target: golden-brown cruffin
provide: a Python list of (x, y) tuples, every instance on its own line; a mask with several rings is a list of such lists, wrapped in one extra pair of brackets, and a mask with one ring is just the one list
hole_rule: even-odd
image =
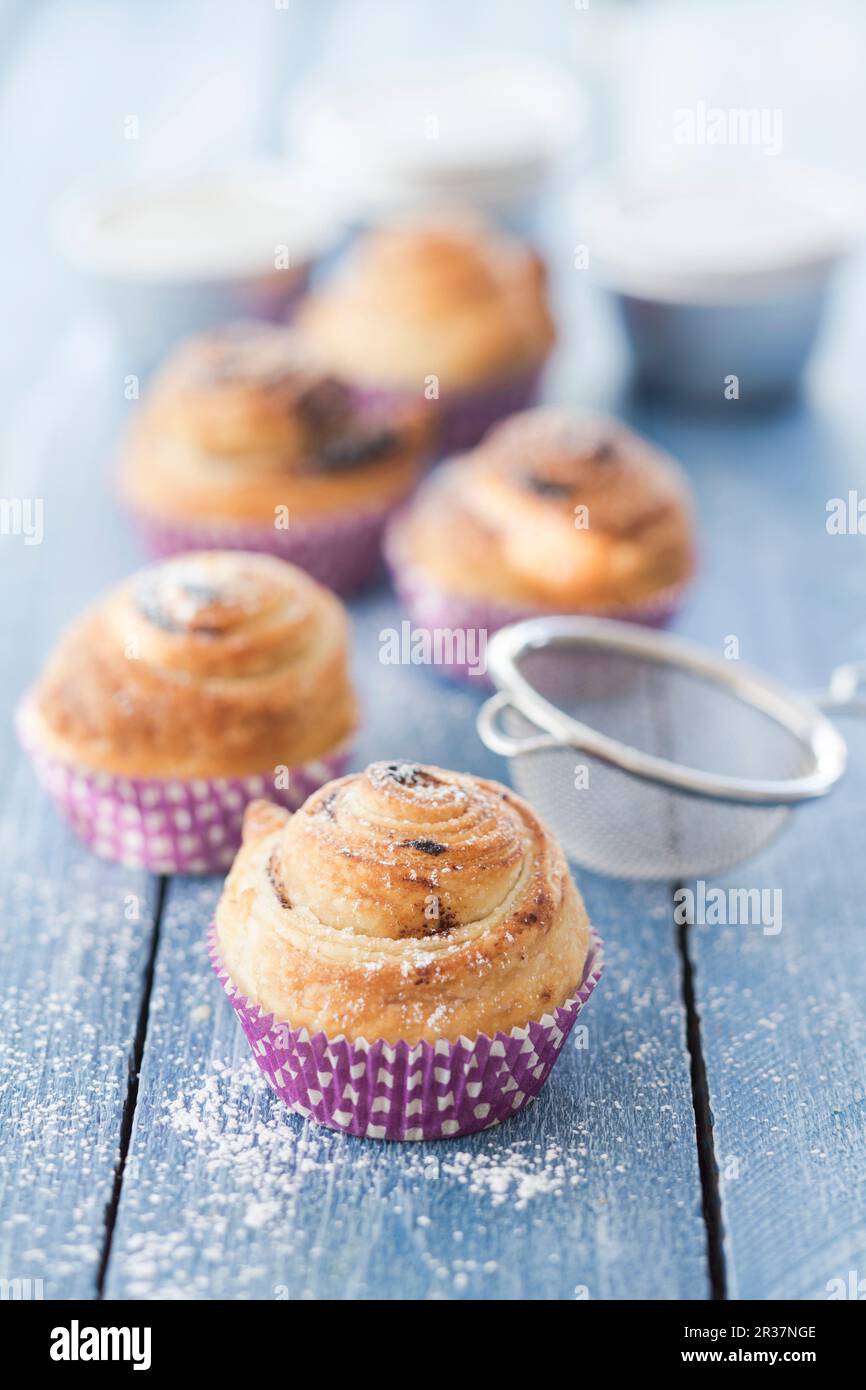
[(452, 216), (433, 220), (397, 222), (369, 233), (334, 280), (309, 296), (298, 315), (298, 326), (322, 357), (353, 378), (386, 388), (423, 388), (426, 377), (436, 374), (443, 392), (468, 389), (521, 374), (544, 363), (555, 337), (547, 301), (545, 269), (538, 256), (514, 238), (468, 218)]
[(243, 844), (228, 877), (216, 916), (219, 951), (224, 968), (239, 991), (289, 1026), (349, 1039), (419, 1042), (508, 1031), (552, 1012), (572, 995), (581, 979), (590, 943), (589, 920), (560, 848), (526, 803), (497, 782), (407, 762), (381, 762), (320, 788), (295, 814), (254, 802), (246, 812)]
[(694, 569), (693, 515), (689, 488), (680, 469), (665, 455), (616, 420), (559, 408), (542, 407), (512, 416), (491, 429), (476, 449), (441, 469), (424, 484), (394, 524), (388, 551), (398, 570), (403, 564), (428, 577), (441, 592), (524, 607), (615, 614), (621, 609), (648, 603), (688, 581)]
[(356, 703), (348, 671), (347, 616), (339, 600), (299, 570), (273, 557), (239, 552), (199, 552), (147, 567), (99, 600), (67, 629), (23, 707), (30, 734), (44, 751), (66, 763), (129, 777), (212, 778), (254, 775), (279, 766), (294, 767), (322, 757), (345, 743), (357, 723)]
[(425, 407), (369, 402), (316, 358), (309, 346), (287, 327), (255, 321), (234, 323), (186, 341), (169, 357), (140, 404), (122, 459), (121, 488), (128, 503), (142, 515), (168, 521), (272, 526), (279, 508), (301, 521), (356, 510), (380, 509), (398, 501), (410, 490), (423, 463), (431, 427)]

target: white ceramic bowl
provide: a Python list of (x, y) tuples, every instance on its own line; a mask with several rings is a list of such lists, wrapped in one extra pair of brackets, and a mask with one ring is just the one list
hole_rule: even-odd
[(257, 165), (249, 169), (146, 182), (110, 188), (68, 199), (61, 208), (58, 227), (61, 249), (72, 266), (83, 275), (114, 324), (123, 347), (135, 365), (148, 366), (182, 337), (240, 317), (282, 318), (305, 285), (313, 261), (326, 249), (336, 232), (333, 213), (283, 166)]
[(446, 69), (436, 66), (408, 76), (403, 84), (349, 83), (335, 89), (310, 84), (294, 95), (285, 112), (286, 146), (344, 199), (347, 214), (363, 219), (450, 205), (470, 206), (519, 227), (532, 222), (539, 196), (560, 153), (584, 137), (585, 101), (579, 89), (558, 70), (527, 61), (488, 59), (480, 63), (453, 63)]
[(579, 237), (588, 246), (590, 273), (612, 293), (620, 313), (640, 377), (654, 387), (702, 399), (722, 400), (734, 377), (738, 399), (767, 397), (794, 387), (810, 357), (821, 323), (834, 270), (863, 234), (863, 197), (859, 183), (831, 171), (783, 167), (736, 179), (697, 179), (652, 187), (634, 184), (591, 188), (580, 195), (577, 206)]

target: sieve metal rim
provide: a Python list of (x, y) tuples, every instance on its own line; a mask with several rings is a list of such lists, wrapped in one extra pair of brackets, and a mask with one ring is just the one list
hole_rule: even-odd
[[(844, 774), (848, 752), (841, 734), (812, 701), (742, 663), (732, 664), (679, 637), (611, 619), (570, 616), (546, 616), (524, 620), (501, 629), (490, 639), (487, 650), (488, 671), (499, 691), (478, 712), (478, 731), (485, 745), (510, 757), (565, 746), (587, 752), (633, 776), (698, 797), (754, 806), (786, 806), (826, 796)], [(652, 662), (683, 669), (724, 688), (746, 704), (770, 718), (799, 740), (812, 759), (812, 770), (797, 777), (778, 780), (732, 777), (679, 764), (622, 743), (565, 714), (538, 692), (519, 671), (517, 662), (525, 653), (573, 643), (637, 654)], [(540, 735), (519, 739), (506, 734), (497, 725), (498, 714), (509, 704), (542, 731)]]

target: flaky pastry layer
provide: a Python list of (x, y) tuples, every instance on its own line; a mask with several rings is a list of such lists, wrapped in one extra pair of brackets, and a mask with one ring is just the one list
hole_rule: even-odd
[(682, 474), (671, 460), (617, 421), (543, 406), (514, 416), (493, 428), (475, 450), (453, 461), (423, 484), (394, 528), (392, 542), (397, 559), (431, 576), (440, 587), (455, 594), (564, 610), (603, 612), (646, 601), (689, 578), (694, 568), (693, 523), (689, 491)]
[(322, 787), (292, 816), (265, 803), (253, 803), (247, 812), (243, 844), (227, 880), (216, 917), (220, 954), (234, 985), (278, 1020), (333, 1037), (418, 1041), (506, 1031), (552, 1011), (573, 994), (581, 979), (589, 945), (588, 916), (560, 849), (527, 804), (500, 784), (436, 768), (396, 762), (378, 764)]
[(169, 358), (140, 405), (122, 459), (122, 487), (127, 500), (137, 509), (155, 517), (271, 526), (350, 509), (378, 510), (403, 497), (413, 485), (422, 464), (433, 419), (425, 408), (371, 404), (313, 357), (309, 346), (289, 329), (264, 323), (238, 323), (188, 341)]
[(547, 303), (544, 268), (538, 257), (515, 239), (463, 219), (421, 223), (400, 223), (371, 232), (333, 282), (310, 296), (298, 317), (299, 327), (323, 358), (356, 379), (387, 386), (423, 389), (426, 377), (437, 375), (442, 393), (516, 375), (543, 362), (552, 346), (554, 331)]
[(33, 734), (57, 757), (89, 769), (129, 776), (190, 778), (253, 775), (314, 760), (344, 744), (356, 725), (357, 711), (348, 671), (346, 614), (339, 600), (298, 569), (272, 557), (234, 552), (198, 552), (146, 568), (116, 588), (67, 629), (24, 707)]

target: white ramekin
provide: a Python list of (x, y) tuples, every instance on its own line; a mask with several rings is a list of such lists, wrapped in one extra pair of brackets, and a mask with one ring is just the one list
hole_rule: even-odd
[[(58, 215), (58, 240), (68, 262), (81, 274), (110, 319), (133, 364), (148, 367), (182, 337), (234, 319), (248, 317), (283, 318), (305, 285), (313, 263), (328, 247), (337, 230), (331, 209), (287, 168), (275, 163), (257, 164), (247, 168), (113, 186), (66, 198)], [(228, 206), (237, 214), (233, 229), (219, 211)], [(241, 214), (248, 204), (249, 219)]]
[(347, 216), (361, 222), (408, 212), (454, 206), (469, 207), (519, 229), (532, 225), (540, 197), (561, 154), (585, 137), (586, 103), (581, 90), (558, 69), (524, 59), (489, 59), (452, 62), (445, 68), (435, 62), (417, 71), (407, 71), (398, 83), (308, 83), (292, 95), (285, 114), (285, 143), (341, 200)]
[(776, 166), (740, 177), (696, 178), (654, 186), (635, 183), (584, 188), (576, 205), (578, 235), (586, 247), (590, 273), (614, 296), (640, 379), (652, 386), (699, 399), (762, 398), (788, 390), (797, 383), (817, 338), (835, 269), (860, 238), (864, 221), (862, 187), (854, 180), (831, 171)]

